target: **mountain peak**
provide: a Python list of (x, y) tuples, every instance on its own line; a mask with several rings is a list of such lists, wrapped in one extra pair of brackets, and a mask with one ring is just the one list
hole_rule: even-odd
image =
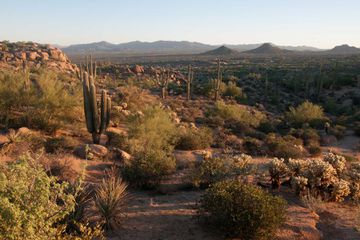
[(263, 44), (257, 48), (247, 51), (243, 52), (245, 53), (254, 54), (280, 54), (293, 52), (289, 50), (285, 50), (278, 47), (270, 43), (265, 43)]
[(225, 46), (224, 44), (223, 46), (221, 46), (215, 49), (208, 51), (204, 53), (201, 54), (203, 55), (232, 55), (238, 53), (238, 52)]

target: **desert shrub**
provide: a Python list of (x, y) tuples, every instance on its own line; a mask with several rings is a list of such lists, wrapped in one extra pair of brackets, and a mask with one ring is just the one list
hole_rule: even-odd
[[(215, 93), (214, 91), (215, 85), (215, 79), (210, 79), (205, 82), (193, 82), (195, 83), (194, 92), (197, 94), (203, 95), (209, 97), (213, 97)], [(221, 82), (220, 87), (220, 94), (224, 93), (224, 92), (226, 88), (226, 84), (223, 82)]]
[(93, 200), (92, 205), (88, 214), (88, 218), (93, 221), (99, 224), (108, 230), (113, 230), (118, 228), (121, 224), (121, 220), (124, 216), (124, 211), (128, 197), (127, 188), (127, 184), (123, 182), (119, 175), (118, 171), (113, 168), (110, 170), (109, 175), (105, 178), (103, 178), (102, 182), (96, 187)]
[(118, 90), (118, 95), (114, 100), (117, 104), (121, 105), (126, 104), (126, 109), (130, 110), (135, 112), (143, 109), (147, 106), (152, 106), (158, 103), (158, 102), (154, 96), (150, 94), (149, 90), (145, 90), (136, 86), (129, 85), (129, 86), (120, 87)]
[(242, 239), (273, 239), (278, 228), (285, 222), (286, 210), (286, 202), (282, 198), (273, 196), (267, 193), (258, 187), (251, 185), (247, 185), (235, 180), (231, 181), (225, 181), (217, 183), (206, 191), (206, 193), (201, 197), (200, 213), (204, 215), (208, 221), (216, 226), (224, 232), (229, 237), (238, 237)]
[(182, 150), (195, 150), (209, 148), (213, 142), (213, 135), (211, 129), (202, 127), (204, 128), (188, 128), (184, 130), (180, 133), (179, 139), (177, 143), (176, 148)]
[(263, 113), (253, 109), (248, 109), (247, 107), (236, 104), (227, 104), (221, 101), (220, 101), (215, 104), (215, 106), (208, 111), (207, 115), (211, 120), (215, 118), (216, 119), (220, 119), (225, 122), (236, 122), (246, 127), (258, 127), (259, 125), (266, 117)]
[[(81, 231), (76, 235), (65, 233), (66, 226), (60, 222), (74, 210), (76, 193), (69, 191), (69, 184), (66, 182), (59, 183), (56, 178), (52, 176), (48, 176), (42, 166), (37, 164), (35, 160), (28, 156), (23, 156), (17, 161), (0, 166), (0, 238), (12, 240), (25, 239), (91, 239), (97, 236), (101, 236), (101, 232), (91, 230), (84, 225), (80, 226)], [(77, 235), (83, 233), (83, 238)]]
[(247, 153), (253, 155), (260, 155), (262, 153), (261, 151), (263, 144), (263, 142), (255, 138), (249, 137), (245, 137), (243, 144), (244, 147)]
[(241, 100), (246, 99), (247, 96), (246, 95), (240, 87), (236, 86), (236, 84), (232, 82), (229, 82), (226, 86), (224, 90), (223, 95), (224, 96), (236, 99), (237, 100)]
[(336, 125), (334, 126), (329, 129), (329, 133), (332, 135), (337, 136), (335, 137), (339, 139), (343, 138), (346, 132), (346, 127), (340, 125)]
[(123, 173), (125, 178), (132, 184), (142, 187), (153, 187), (158, 184), (162, 177), (170, 173), (175, 170), (175, 160), (172, 154), (173, 149), (176, 142), (176, 137), (177, 131), (175, 123), (173, 122), (169, 113), (159, 107), (149, 107), (144, 110), (143, 115), (136, 115), (129, 119), (129, 150), (134, 159), (125, 166)]
[(269, 149), (269, 154), (275, 157), (286, 158), (286, 159), (291, 158), (300, 158), (304, 156), (304, 152), (302, 148), (302, 140), (289, 135), (283, 137), (275, 135), (276, 134), (268, 134), (266, 141), (267, 144)]
[(326, 121), (326, 118), (324, 114), (323, 108), (320, 106), (307, 101), (306, 101), (295, 108), (294, 107), (290, 107), (289, 111), (285, 115), (287, 121), (291, 124), (295, 126), (300, 126), (306, 123), (307, 123), (313, 126), (319, 126), (319, 125), (323, 126), (322, 122)]
[(13, 73), (4, 74), (0, 75), (0, 119), (2, 123), (8, 127), (26, 126), (32, 128), (44, 130), (49, 132), (53, 132), (67, 124), (76, 122), (81, 115), (81, 104), (79, 90), (78, 86), (72, 86), (63, 82), (64, 77), (56, 73), (42, 70), (38, 74), (33, 76), (31, 82), (28, 75)]
[(334, 154), (330, 152), (324, 157), (324, 161), (329, 163), (333, 166), (339, 176), (345, 169), (346, 167), (346, 161), (345, 157), (338, 155)]
[(69, 150), (73, 150), (78, 144), (78, 143), (74, 138), (65, 136), (60, 136), (62, 137), (52, 137), (46, 140), (45, 144), (44, 144), (46, 152), (51, 153), (55, 153), (64, 151)]
[(252, 170), (249, 164), (252, 160), (251, 156), (245, 155), (246, 154), (234, 155), (230, 154), (228, 155), (224, 155), (220, 157), (210, 158), (205, 158), (199, 165), (195, 167), (191, 176), (194, 187), (207, 187), (215, 183), (223, 180), (227, 178), (231, 178), (248, 173)]

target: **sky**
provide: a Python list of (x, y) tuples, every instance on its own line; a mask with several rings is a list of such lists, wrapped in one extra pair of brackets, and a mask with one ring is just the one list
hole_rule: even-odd
[(244, 44), (270, 42), (279, 45), (290, 45), (295, 46), (304, 45), (322, 48), (330, 48), (340, 44), (347, 44), (360, 47), (360, 1), (356, 0), (210, 0), (0, 0), (0, 40), (21, 41), (29, 41), (65, 45), (103, 41), (118, 43), (133, 41), (155, 41), (159, 40), (194, 41), (210, 44)]

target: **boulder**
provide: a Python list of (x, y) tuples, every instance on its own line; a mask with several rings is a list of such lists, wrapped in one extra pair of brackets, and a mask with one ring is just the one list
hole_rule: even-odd
[(27, 59), (31, 61), (35, 61), (38, 57), (40, 57), (38, 53), (34, 51), (29, 52), (25, 53), (27, 54)]
[(25, 127), (22, 127), (17, 130), (17, 134), (20, 136), (27, 136), (33, 133), (29, 128)]
[(49, 60), (49, 54), (46, 52), (42, 52), (40, 53), (41, 59), (46, 61)]
[(103, 158), (107, 156), (108, 152), (108, 149), (105, 147), (101, 145), (95, 144), (90, 144), (86, 145), (82, 145), (75, 148), (74, 153), (77, 156), (83, 159), (87, 159), (85, 158), (91, 159), (95, 157), (99, 158)]

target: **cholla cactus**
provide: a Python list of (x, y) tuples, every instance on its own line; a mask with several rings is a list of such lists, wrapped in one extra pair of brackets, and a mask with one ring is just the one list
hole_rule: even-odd
[(300, 176), (294, 176), (296, 177), (292, 177), (291, 181), (291, 185), (292, 187), (298, 195), (301, 195), (306, 192), (306, 190), (308, 186), (308, 179), (306, 177)]
[(353, 163), (351, 166), (351, 171), (349, 172), (349, 176), (352, 182), (350, 186), (351, 194), (352, 199), (356, 201), (360, 201), (360, 163)]
[(334, 201), (339, 202), (343, 201), (345, 197), (349, 195), (350, 193), (350, 189), (349, 184), (347, 181), (340, 179), (340, 180), (334, 183), (333, 185), (333, 189), (331, 193), (331, 195)]
[(307, 170), (304, 174), (304, 177), (308, 178), (310, 187), (313, 188), (326, 188), (330, 186), (332, 184), (337, 181), (337, 175), (336, 171), (331, 164), (322, 160), (318, 159), (313, 159), (315, 160), (309, 160), (309, 166)]
[(241, 155), (235, 155), (231, 157), (231, 169), (232, 169), (237, 173), (235, 174), (240, 174), (245, 172), (248, 170), (249, 164), (252, 160), (252, 157), (248, 155), (244, 154), (239, 154)]
[(346, 166), (346, 159), (342, 156), (331, 153), (329, 153), (324, 157), (324, 161), (325, 161), (331, 164), (335, 169), (338, 175), (340, 175), (344, 170)]
[(305, 172), (307, 169), (309, 165), (309, 161), (305, 160), (295, 159), (289, 159), (288, 162), (288, 167), (293, 176), (297, 176)]
[(272, 187), (275, 189), (276, 187), (278, 190), (281, 184), (281, 178), (286, 177), (289, 173), (289, 169), (287, 165), (285, 164), (284, 159), (281, 159), (275, 158), (270, 162), (269, 167), (269, 171), (272, 183)]

